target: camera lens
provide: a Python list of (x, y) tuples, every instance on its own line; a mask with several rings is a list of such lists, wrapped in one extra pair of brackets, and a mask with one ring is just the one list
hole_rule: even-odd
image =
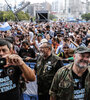
[(8, 66), (7, 68), (4, 68), (4, 71), (6, 75), (11, 76), (15, 73), (15, 69), (14, 66), (10, 65), (12, 66)]
[(2, 66), (6, 65), (6, 59), (4, 58), (0, 58), (0, 67), (4, 67)]

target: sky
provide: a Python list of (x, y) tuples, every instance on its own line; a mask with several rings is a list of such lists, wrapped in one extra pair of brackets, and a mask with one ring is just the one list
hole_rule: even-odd
[[(8, 2), (9, 4), (9, 2), (14, 4), (15, 2), (15, 1), (18, 3), (20, 2), (23, 1), (30, 1), (31, 5), (33, 3), (39, 3), (47, 1), (50, 3), (52, 3), (53, 0), (19, 0), (18, 1), (18, 2), (17, 1), (17, 0), (11, 0), (6, 0)], [(0, 3), (5, 3), (5, 0), (1, 0), (0, 1)]]
[[(17, 3), (21, 2), (22, 1), (30, 1), (31, 5), (33, 3), (39, 3), (47, 1), (47, 2), (51, 3), (50, 4), (54, 1), (56, 0), (18, 0), (18, 1)], [(10, 0), (6, 0), (8, 3), (15, 4), (15, 1), (17, 1), (17, 0)], [(5, 0), (1, 0), (0, 1), (0, 3), (5, 3)], [(86, 1), (84, 0), (80, 0), (84, 2)], [(62, 0), (62, 1), (63, 1), (64, 0)], [(77, 0), (77, 1), (78, 1), (79, 0)], [(89, 0), (89, 1), (90, 1), (90, 0)]]

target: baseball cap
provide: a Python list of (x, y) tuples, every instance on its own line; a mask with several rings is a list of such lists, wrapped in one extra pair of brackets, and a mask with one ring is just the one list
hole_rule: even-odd
[(49, 42), (48, 41), (48, 40), (44, 38), (44, 39), (41, 40), (39, 47), (41, 47), (43, 43)]
[(74, 53), (89, 53), (90, 52), (90, 48), (82, 46), (77, 47), (74, 51)]
[(46, 39), (42, 39), (40, 43), (42, 43), (40, 44), (44, 43), (49, 41)]

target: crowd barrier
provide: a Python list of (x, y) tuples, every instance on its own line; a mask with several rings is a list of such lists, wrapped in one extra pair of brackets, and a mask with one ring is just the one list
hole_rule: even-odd
[[(27, 88), (25, 92), (24, 91), (24, 95), (27, 94), (30, 98), (30, 100), (38, 100), (38, 96), (37, 87), (37, 77), (36, 80), (33, 82), (26, 83), (26, 88)], [(34, 69), (34, 68), (36, 64), (36, 62), (25, 62), (30, 68)]]

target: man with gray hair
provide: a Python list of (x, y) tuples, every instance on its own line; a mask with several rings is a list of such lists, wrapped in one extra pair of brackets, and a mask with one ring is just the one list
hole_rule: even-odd
[(68, 65), (63, 67), (64, 68), (59, 69), (54, 77), (49, 93), (50, 95), (50, 100), (90, 100), (90, 48), (84, 47), (80, 47), (82, 46), (78, 47), (77, 47), (75, 51), (73, 56), (74, 58), (74, 63)]
[(37, 77), (38, 89), (38, 94), (39, 100), (49, 100), (50, 96), (49, 95), (49, 91), (52, 81), (53, 78), (56, 72), (59, 68), (63, 66), (62, 62), (60, 61), (59, 57), (52, 53), (52, 48), (51, 44), (50, 44), (47, 42), (43, 42), (42, 44), (41, 42), (40, 49), (40, 56), (37, 61), (37, 66), (35, 68), (35, 72), (37, 73)]

